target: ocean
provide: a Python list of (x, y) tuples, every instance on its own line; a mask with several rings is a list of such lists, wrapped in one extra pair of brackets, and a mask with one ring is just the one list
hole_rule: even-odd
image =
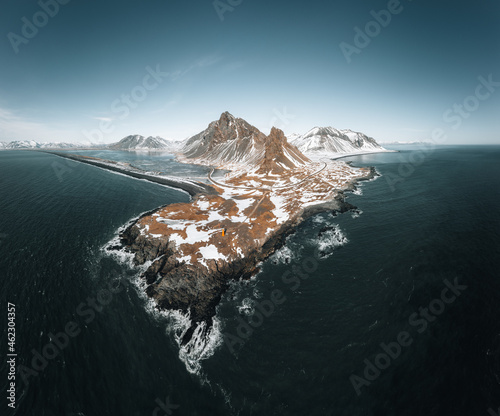
[[(215, 327), (207, 346), (195, 345), (191, 351), (179, 348), (178, 340), (186, 319), (175, 314), (156, 313), (142, 292), (137, 277), (140, 271), (130, 266), (125, 257), (111, 257), (102, 249), (114, 238), (121, 227), (140, 214), (166, 204), (190, 200), (186, 193), (40, 152), (0, 151), (0, 255), (2, 314), (2, 358), (0, 382), (3, 392), (0, 414), (48, 416), (275, 415), (390, 416), (450, 415), (489, 416), (497, 414), (500, 406), (500, 146), (445, 146), (421, 150), (416, 146), (400, 146), (397, 152), (348, 157), (355, 166), (374, 166), (382, 176), (362, 184), (355, 193), (347, 193), (347, 200), (358, 210), (335, 216), (327, 212), (305, 220), (277, 253), (262, 264), (261, 272), (250, 281), (233, 283), (219, 305)], [(8, 305), (15, 305), (15, 409), (8, 407), (9, 383)], [(162, 171), (159, 157), (144, 155), (136, 162)], [(169, 158), (167, 171), (176, 171), (175, 162)], [(111, 158), (126, 160), (117, 151)]]

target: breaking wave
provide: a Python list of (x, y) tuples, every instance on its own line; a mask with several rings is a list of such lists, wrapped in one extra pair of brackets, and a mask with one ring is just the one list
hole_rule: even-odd
[(191, 325), (190, 315), (179, 310), (159, 310), (154, 300), (148, 297), (145, 291), (146, 287), (146, 283), (144, 279), (139, 276), (151, 266), (152, 261), (149, 261), (140, 266), (133, 264), (134, 254), (121, 247), (119, 234), (137, 219), (133, 219), (125, 225), (119, 228), (114, 237), (106, 244), (101, 249), (104, 254), (114, 259), (117, 263), (121, 264), (134, 271), (131, 281), (139, 297), (144, 303), (145, 310), (149, 313), (157, 320), (166, 323), (166, 331), (175, 341), (179, 350), (179, 358), (185, 365), (188, 372), (200, 376), (201, 380), (205, 381), (202, 375), (202, 361), (212, 356), (217, 348), (223, 343), (222, 328), (222, 324), (216, 315), (213, 319), (213, 326), (207, 330), (205, 322), (198, 324), (188, 344), (182, 345), (182, 340), (184, 335)]
[(312, 244), (316, 246), (320, 257), (324, 259), (330, 257), (337, 248), (341, 247), (349, 242), (349, 241), (338, 225), (336, 225), (329, 227), (325, 227), (326, 229), (320, 231), (318, 238), (311, 241)]
[(212, 356), (217, 348), (223, 343), (222, 326), (221, 322), (216, 315), (213, 319), (213, 324), (211, 328), (207, 329), (205, 322), (199, 323), (196, 328), (188, 344), (182, 345), (182, 340), (185, 334), (191, 326), (190, 314), (177, 310), (159, 310), (156, 306), (155, 301), (147, 296), (145, 292), (145, 281), (137, 275), (133, 282), (137, 290), (138, 295), (145, 303), (145, 309), (149, 313), (158, 321), (166, 323), (166, 331), (175, 341), (179, 350), (179, 357), (186, 367), (187, 371), (200, 377), (202, 381), (205, 381), (202, 372), (202, 361)]
[(253, 299), (249, 298), (244, 298), (241, 305), (236, 308), (238, 308), (238, 312), (242, 315), (250, 316), (254, 314), (255, 310), (254, 309), (255, 302)]
[(348, 243), (348, 239), (337, 224), (335, 227), (324, 232), (320, 235), (318, 242), (318, 247), (322, 250), (342, 246)]
[(355, 210), (351, 211), (351, 217), (354, 219), (360, 217), (360, 215), (364, 212), (361, 210)]
[(270, 261), (274, 264), (289, 264), (296, 256), (289, 246), (286, 244), (272, 255), (269, 257)]
[[(213, 325), (207, 329), (205, 322), (198, 324), (190, 340), (186, 345), (182, 345), (182, 338), (191, 326), (190, 314), (177, 310), (159, 310), (154, 300), (148, 297), (145, 291), (147, 282), (139, 276), (150, 266), (152, 262), (148, 262), (140, 266), (135, 265), (133, 261), (134, 254), (121, 247), (119, 234), (137, 219), (135, 218), (117, 230), (115, 235), (102, 249), (104, 253), (135, 272), (132, 278), (132, 282), (140, 299), (144, 302), (145, 310), (161, 323), (166, 325), (166, 333), (172, 337), (177, 345), (179, 358), (184, 364), (189, 373), (197, 375), (202, 382), (208, 382), (202, 370), (202, 362), (211, 357), (223, 342), (223, 325), (217, 313), (213, 319)], [(334, 216), (330, 214), (321, 214), (312, 218), (313, 232), (317, 237), (305, 242), (307, 246), (313, 246), (323, 259), (332, 255), (334, 250), (346, 244), (348, 240), (338, 225), (333, 222)], [(234, 281), (230, 285), (233, 289), (231, 298), (236, 301), (241, 295), (245, 296), (237, 307), (238, 313), (248, 316), (253, 315), (256, 301), (262, 294), (256, 286), (258, 276), (254, 276), (246, 281)], [(276, 251), (269, 259), (274, 264), (290, 264), (299, 257), (304, 247), (304, 240), (298, 240), (291, 236), (283, 247)], [(254, 298), (249, 297), (250, 293)]]

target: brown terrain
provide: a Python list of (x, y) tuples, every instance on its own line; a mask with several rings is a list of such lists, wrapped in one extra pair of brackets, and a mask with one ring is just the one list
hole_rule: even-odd
[(354, 207), (344, 202), (343, 191), (353, 189), (357, 181), (372, 178), (376, 175), (374, 169), (353, 167), (344, 162), (332, 160), (314, 164), (296, 148), (288, 143), (282, 131), (274, 127), (267, 137), (243, 120), (235, 118), (224, 112), (219, 121), (211, 123), (206, 130), (188, 141), (183, 154), (178, 157), (185, 162), (208, 164), (231, 171), (217, 181), (208, 176), (212, 186), (210, 192), (200, 191), (187, 203), (172, 204), (141, 217), (121, 234), (121, 245), (134, 254), (135, 264), (149, 266), (143, 275), (146, 285), (146, 293), (155, 300), (159, 309), (180, 310), (190, 314), (191, 328), (183, 335), (183, 343), (188, 343), (198, 324), (206, 322), (206, 329), (210, 329), (217, 304), (232, 279), (248, 279), (258, 271), (258, 265), (283, 245), (286, 237), (307, 217), (322, 211), (344, 212)]

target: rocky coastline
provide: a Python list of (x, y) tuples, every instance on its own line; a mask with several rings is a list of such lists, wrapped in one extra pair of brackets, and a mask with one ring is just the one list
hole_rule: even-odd
[[(230, 261), (221, 259), (208, 261), (206, 267), (199, 263), (192, 264), (179, 261), (175, 243), (166, 236), (159, 238), (150, 238), (142, 233), (138, 225), (139, 219), (120, 233), (120, 244), (110, 249), (129, 251), (134, 255), (134, 262), (137, 266), (152, 262), (141, 276), (144, 280), (146, 294), (153, 299), (160, 310), (178, 310), (190, 315), (191, 327), (183, 334), (182, 346), (189, 342), (198, 325), (205, 323), (204, 330), (207, 331), (211, 328), (216, 311), (216, 307), (231, 281), (250, 278), (259, 271), (259, 264), (265, 260), (284, 245), (287, 237), (295, 232), (298, 225), (308, 218), (322, 212), (330, 212), (338, 214), (356, 210), (355, 206), (345, 201), (345, 192), (355, 190), (358, 182), (373, 179), (379, 174), (371, 167), (368, 174), (350, 181), (344, 189), (338, 191), (335, 198), (320, 204), (304, 208), (284, 223), (257, 248), (249, 246), (237, 259)], [(144, 215), (153, 215), (159, 209)]]
[(350, 163), (338, 162), (316, 164), (303, 158), (298, 166), (284, 169), (285, 162), (291, 163), (285, 156), (286, 141), (281, 131), (274, 129), (265, 144), (267, 149), (257, 171), (250, 173), (245, 169), (227, 174), (223, 183), (208, 184), (187, 180), (150, 175), (126, 164), (91, 157), (54, 152), (50, 153), (73, 160), (141, 179), (184, 190), (192, 197), (190, 202), (163, 206), (142, 215), (120, 232), (118, 244), (106, 247), (108, 251), (123, 250), (133, 255), (133, 263), (146, 269), (141, 275), (147, 296), (153, 300), (159, 310), (179, 311), (189, 316), (190, 326), (182, 336), (181, 345), (188, 345), (198, 327), (207, 333), (212, 326), (217, 306), (232, 281), (249, 279), (259, 271), (259, 265), (285, 244), (287, 238), (307, 218), (322, 212), (343, 213), (357, 208), (345, 201), (345, 192), (354, 191), (359, 182), (372, 179), (378, 175), (374, 168), (355, 168)]

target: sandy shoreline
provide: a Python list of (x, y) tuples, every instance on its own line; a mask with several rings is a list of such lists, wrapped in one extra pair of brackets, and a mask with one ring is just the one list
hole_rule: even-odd
[(102, 168), (139, 179), (143, 179), (155, 183), (186, 191), (192, 197), (198, 194), (203, 193), (213, 194), (216, 193), (215, 189), (211, 186), (200, 182), (174, 177), (163, 176), (148, 174), (135, 168), (129, 168), (125, 165), (117, 162), (111, 161), (85, 156), (55, 152), (44, 151), (44, 152), (68, 159)]

